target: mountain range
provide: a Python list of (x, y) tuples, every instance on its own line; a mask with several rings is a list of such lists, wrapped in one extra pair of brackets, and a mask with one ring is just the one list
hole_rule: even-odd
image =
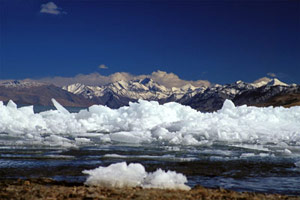
[(74, 83), (62, 86), (52, 84), (44, 81), (30, 80), (30, 79), (19, 81), (10, 80), (6, 81), (0, 81), (0, 100), (6, 102), (11, 99), (18, 104), (48, 105), (52, 105), (51, 98), (54, 98), (64, 106), (85, 107), (95, 104), (105, 105), (112, 108), (117, 108), (128, 105), (131, 102), (135, 102), (139, 99), (159, 101), (159, 103), (176, 102), (189, 106), (200, 111), (207, 112), (215, 111), (221, 108), (225, 99), (230, 99), (237, 105), (270, 106), (287, 106), (300, 105), (300, 85), (293, 84), (289, 85), (275, 78), (271, 79), (266, 77), (251, 83), (240, 81), (230, 84), (221, 85), (217, 84), (211, 84), (208, 82), (186, 82), (177, 80), (175, 86), (163, 84), (163, 80), (159, 83), (148, 76), (140, 76), (135, 79), (131, 78), (118, 79), (104, 84), (95, 85), (95, 84)]

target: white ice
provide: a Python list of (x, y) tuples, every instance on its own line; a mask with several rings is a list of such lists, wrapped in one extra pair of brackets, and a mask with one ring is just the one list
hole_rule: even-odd
[(300, 107), (285, 108), (281, 107), (271, 107), (263, 108), (243, 106), (237, 107), (229, 100), (225, 101), (222, 109), (213, 113), (202, 113), (193, 109), (188, 106), (184, 106), (174, 102), (161, 105), (154, 101), (140, 101), (118, 109), (111, 109), (105, 106), (97, 105), (92, 106), (87, 110), (82, 110), (78, 113), (70, 113), (57, 102), (52, 100), (57, 110), (51, 110), (39, 113), (33, 113), (33, 106), (18, 108), (16, 104), (11, 101), (6, 105), (0, 102), (0, 142), (5, 143), (6, 138), (14, 138), (19, 141), (19, 145), (26, 144), (35, 144), (61, 146), (68, 147), (89, 144), (96, 142), (149, 143), (157, 143), (163, 145), (198, 145), (209, 144), (215, 141), (223, 141), (232, 144), (238, 143), (253, 144), (278, 144), (280, 147), (283, 144), (300, 146)]
[(173, 155), (168, 155), (168, 154), (160, 156), (146, 155), (128, 155), (110, 154), (106, 154), (102, 156), (106, 158), (124, 158), (122, 159), (131, 158), (141, 158), (146, 159), (161, 160), (170, 161), (183, 162), (194, 161), (198, 159), (194, 157), (183, 158), (185, 157), (176, 157)]
[(90, 185), (96, 186), (111, 187), (119, 187), (117, 188), (126, 187), (135, 187), (139, 186), (145, 188), (177, 189), (186, 190), (191, 189), (185, 183), (187, 182), (187, 178), (183, 174), (172, 171), (166, 171), (159, 169), (152, 173), (146, 173), (144, 166), (138, 163), (132, 163), (128, 165), (124, 162), (112, 164), (107, 167), (99, 167), (95, 169), (89, 170), (84, 170), (83, 173), (89, 175), (85, 183), (85, 184)]

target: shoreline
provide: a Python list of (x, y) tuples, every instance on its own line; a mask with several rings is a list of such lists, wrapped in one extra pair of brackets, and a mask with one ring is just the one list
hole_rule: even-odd
[(128, 188), (108, 188), (97, 186), (87, 186), (82, 183), (70, 183), (62, 181), (57, 181), (47, 178), (40, 178), (38, 179), (24, 179), (12, 180), (8, 179), (0, 180), (0, 199), (47, 199), (51, 200), (58, 199), (118, 199), (165, 199), (169, 200), (184, 199), (207, 199), (205, 200), (214, 199), (283, 199), (300, 200), (300, 196), (293, 196), (277, 194), (268, 194), (252, 192), (238, 192), (225, 189), (222, 188), (216, 189), (205, 188), (199, 185), (194, 187), (189, 191), (164, 189), (144, 189), (140, 187)]

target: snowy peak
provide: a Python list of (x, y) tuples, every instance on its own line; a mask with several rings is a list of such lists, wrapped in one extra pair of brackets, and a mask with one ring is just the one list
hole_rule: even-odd
[(182, 92), (183, 91), (192, 91), (196, 90), (196, 86), (195, 88), (192, 84), (187, 84), (181, 87)]
[(204, 90), (203, 87), (196, 87), (190, 84), (188, 84), (180, 88), (176, 88), (174, 87), (170, 89), (156, 82), (152, 79), (147, 77), (147, 78), (138, 79), (129, 81), (120, 80), (103, 86), (88, 86), (81, 84), (74, 84), (62, 87), (64, 89), (75, 94), (81, 94), (88, 98), (97, 97), (105, 97), (109, 94), (113, 94), (121, 98), (134, 99), (155, 100), (159, 101), (164, 99), (168, 99), (170, 97), (176, 97), (176, 100), (182, 98), (183, 96), (188, 94), (190, 97), (194, 95), (198, 92)]
[[(58, 93), (65, 98), (63, 101), (69, 100), (70, 94), (73, 95), (68, 105), (73, 105), (72, 101), (82, 102), (88, 105), (94, 103), (106, 105), (112, 108), (116, 108), (127, 105), (131, 102), (138, 101), (139, 99), (162, 102), (163, 103), (175, 101), (183, 104), (191, 106), (196, 109), (203, 111), (213, 111), (221, 108), (225, 99), (232, 99), (236, 105), (255, 105), (266, 101), (275, 95), (300, 94), (300, 86), (295, 84), (287, 85), (276, 78), (272, 79), (264, 77), (252, 83), (247, 83), (240, 80), (230, 84), (221, 85), (217, 84), (209, 87), (201, 86), (196, 86), (193, 82), (189, 82), (176, 87), (167, 87), (156, 80), (146, 76), (140, 78), (128, 80), (123, 78), (104, 85), (88, 85), (81, 82), (73, 84), (67, 85), (61, 88), (53, 88), (55, 86), (33, 81), (29, 79), (21, 80), (6, 80), (0, 81), (0, 97), (4, 101), (11, 99), (17, 100), (16, 95), (19, 99), (19, 103), (29, 98), (24, 98), (24, 90), (29, 95), (32, 93), (39, 97), (45, 94), (49, 96)], [(32, 103), (37, 99), (45, 99), (43, 98), (33, 98), (30, 96)], [(38, 101), (42, 105), (47, 105), (50, 101), (44, 102)], [(164, 80), (163, 76), (161, 79)]]
[(283, 82), (282, 82), (276, 78), (275, 78), (271, 80), (270, 80), (267, 85), (272, 86), (288, 86), (288, 84), (287, 84)]
[(161, 103), (171, 102), (173, 101), (181, 103), (202, 111), (213, 111), (221, 108), (225, 99), (233, 100), (236, 105), (250, 105), (264, 102), (275, 95), (286, 91), (291, 93), (290, 89), (294, 91), (300, 91), (297, 86), (288, 85), (275, 78), (274, 79), (266, 78), (262, 78), (252, 83), (244, 82), (240, 80), (230, 84), (221, 85), (217, 84), (211, 87), (195, 87), (191, 82), (180, 87), (174, 87), (168, 88), (148, 77), (144, 78), (127, 81), (125, 80), (120, 80), (106, 85), (98, 86), (90, 86), (79, 84), (65, 86), (64, 89), (71, 93), (80, 94), (89, 99), (97, 99), (105, 105), (115, 108), (126, 105), (131, 101), (136, 101), (140, 99), (160, 102)]
[(271, 80), (270, 78), (265, 77), (261, 78), (257, 80), (250, 84), (256, 88), (259, 88), (268, 84)]
[(86, 85), (79, 83), (75, 83), (77, 84), (73, 84), (66, 86), (62, 87), (62, 89), (69, 91), (73, 91), (71, 92), (75, 94), (79, 94), (84, 90), (88, 90), (87, 86), (84, 86)]
[(236, 83), (230, 84), (230, 88), (231, 87), (241, 90), (246, 89), (253, 89), (253, 86), (251, 84), (244, 82), (240, 80), (238, 81), (234, 82)]
[(164, 86), (157, 83), (152, 79), (150, 78), (144, 78), (146, 79), (136, 80), (136, 81), (141, 84), (145, 86), (145, 87), (149, 89), (146, 90), (157, 92), (164, 92), (162, 93), (169, 91), (169, 89), (168, 89)]
[(145, 79), (138, 80), (141, 84), (146, 85), (152, 85), (154, 81), (150, 78), (143, 78)]
[(115, 82), (111, 84), (107, 84), (110, 85), (112, 86), (110, 87), (114, 87), (120, 90), (124, 89), (128, 89), (128, 83), (126, 81), (122, 80)]
[(251, 84), (253, 86), (256, 88), (259, 88), (265, 86), (289, 86), (289, 85), (281, 81), (276, 78), (271, 79), (266, 77), (262, 77), (264, 78), (259, 79)]

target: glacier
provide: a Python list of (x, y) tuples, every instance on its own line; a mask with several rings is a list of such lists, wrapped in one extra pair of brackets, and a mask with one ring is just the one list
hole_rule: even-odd
[(262, 108), (247, 106), (242, 106), (236, 107), (230, 99), (225, 101), (222, 109), (212, 113), (203, 113), (186, 106), (173, 102), (168, 103), (161, 105), (155, 101), (148, 101), (142, 100), (117, 109), (112, 109), (105, 106), (98, 105), (94, 105), (77, 113), (71, 113), (53, 99), (53, 103), (57, 110), (50, 110), (38, 113), (34, 113), (33, 106), (18, 107), (13, 101), (9, 101), (5, 106), (3, 102), (0, 102), (0, 144), (11, 145), (42, 145), (68, 147), (76, 147), (88, 145), (95, 145), (103, 143), (131, 143), (135, 144), (152, 143), (156, 143), (162, 145), (208, 145), (214, 142), (224, 142), (230, 144), (242, 143), (247, 144), (271, 144), (285, 146), (300, 146), (300, 106), (288, 108), (278, 107), (266, 107)]

